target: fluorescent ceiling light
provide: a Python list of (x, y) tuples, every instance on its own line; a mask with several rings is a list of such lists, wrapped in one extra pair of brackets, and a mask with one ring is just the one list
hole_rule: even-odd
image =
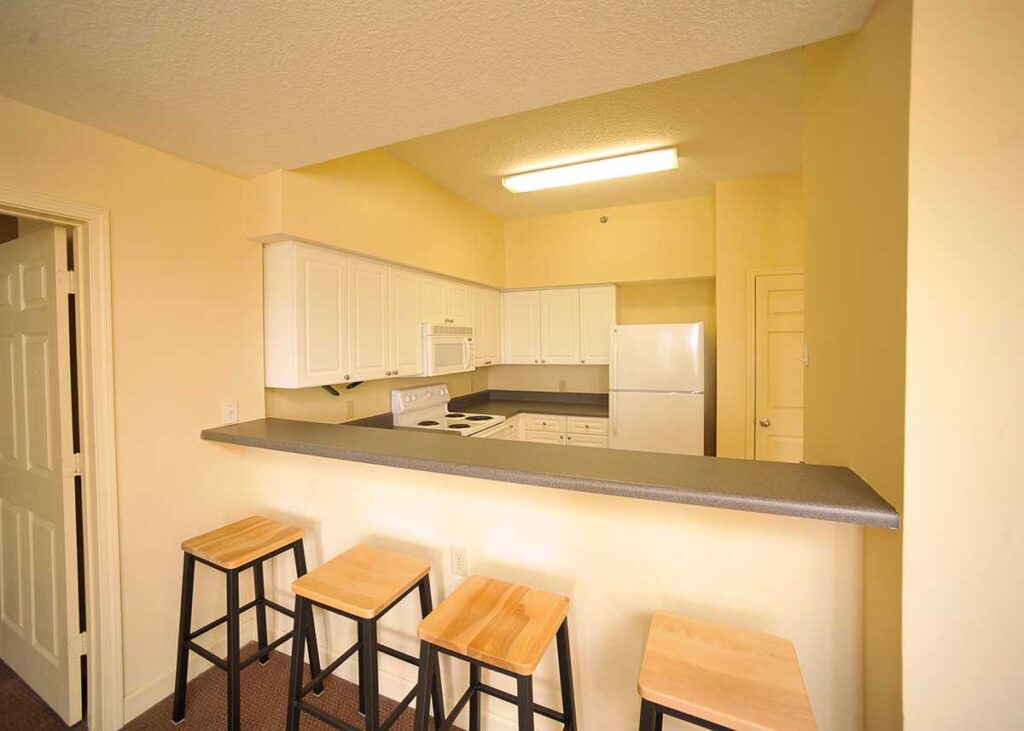
[(571, 164), (547, 169), (513, 175), (502, 178), (502, 186), (514, 193), (527, 192), (667, 170), (678, 168), (677, 148), (673, 147), (617, 156), (603, 159)]

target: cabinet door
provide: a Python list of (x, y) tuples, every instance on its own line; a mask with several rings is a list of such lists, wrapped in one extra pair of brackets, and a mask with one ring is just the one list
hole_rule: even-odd
[(474, 364), (478, 367), (486, 365), (487, 357), (487, 344), (490, 339), (490, 327), (488, 317), (487, 290), (481, 287), (471, 287), (471, 307), (474, 344)]
[(416, 376), (422, 373), (423, 344), (421, 321), (421, 277), (418, 273), (389, 266), (388, 295), (389, 306), (390, 356), (389, 360), (391, 376)]
[(502, 292), (503, 350), (503, 364), (540, 364), (540, 291), (536, 290)]
[(564, 433), (557, 433), (542, 431), (534, 431), (526, 430), (524, 441), (528, 442), (541, 443), (558, 444), (565, 445), (565, 437)]
[[(348, 373), (348, 303), (346, 298), (348, 258), (343, 254), (318, 247), (289, 243), (283, 246), (292, 247), (289, 257), (295, 268), (287, 267), (286, 275), (295, 279), (295, 310), (297, 317), (288, 326), (295, 331), (291, 356), (297, 363), (296, 378), (290, 387), (300, 387), (341, 383)], [(265, 294), (268, 300), (267, 312), (267, 332), (279, 326), (270, 301), (276, 296), (268, 285)], [(271, 274), (268, 270), (267, 285), (276, 279), (279, 273)], [(270, 368), (268, 368), (268, 385), (280, 385), (270, 382)]]
[(447, 317), (449, 322), (468, 325), (472, 323), (472, 316), (471, 289), (469, 285), (453, 281), (447, 281)]
[(540, 302), (541, 314), (541, 364), (577, 364), (580, 360), (579, 320), (580, 302), (578, 289), (574, 288), (542, 290)]
[(566, 445), (571, 446), (598, 448), (608, 448), (608, 444), (609, 440), (607, 436), (583, 434), (567, 434), (566, 439)]
[(421, 295), (422, 299), (421, 318), (422, 323), (439, 324), (444, 324), (447, 318), (447, 282), (442, 279), (421, 273)]
[(351, 381), (357, 381), (384, 378), (389, 370), (387, 272), (387, 266), (376, 262), (352, 257), (349, 262), (348, 291), (349, 311), (349, 356)]
[(489, 338), (485, 346), (486, 352), (485, 365), (496, 365), (502, 363), (502, 344), (501, 293), (496, 290), (487, 290), (486, 302)]
[(597, 287), (588, 287), (579, 289), (580, 317), (580, 364), (609, 364), (611, 329), (616, 320), (616, 291), (613, 285)]

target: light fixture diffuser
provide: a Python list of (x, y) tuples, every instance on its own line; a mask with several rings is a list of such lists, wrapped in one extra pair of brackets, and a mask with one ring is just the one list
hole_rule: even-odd
[(503, 177), (502, 184), (505, 188), (514, 193), (527, 192), (661, 171), (678, 168), (677, 148), (671, 147), (571, 164)]

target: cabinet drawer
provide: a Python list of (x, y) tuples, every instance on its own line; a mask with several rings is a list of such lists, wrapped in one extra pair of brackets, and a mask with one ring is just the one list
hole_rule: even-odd
[(566, 428), (566, 417), (558, 415), (525, 414), (525, 429), (528, 431), (540, 431), (564, 433)]
[(567, 431), (572, 434), (589, 435), (598, 435), (607, 436), (609, 432), (608, 429), (608, 419), (604, 418), (572, 417), (568, 417), (568, 426)]
[(570, 446), (608, 448), (608, 437), (604, 436), (589, 434), (569, 434), (566, 438), (566, 444)]
[(565, 436), (562, 432), (557, 433), (548, 431), (536, 431), (526, 430), (524, 441), (529, 442), (556, 444), (565, 444)]

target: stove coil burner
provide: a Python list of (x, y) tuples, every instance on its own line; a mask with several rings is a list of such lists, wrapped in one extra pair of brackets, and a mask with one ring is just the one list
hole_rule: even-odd
[(429, 427), (434, 426), (438, 426), (440, 422), (429, 420), (417, 422), (417, 426)]
[(488, 415), (471, 415), (465, 418), (469, 421), (488, 421), (493, 419), (493, 417)]
[(458, 413), (447, 413), (445, 417), (451, 419), (456, 418), (464, 418), (466, 414)]
[(469, 428), (470, 424), (453, 424), (448, 426), (448, 428), (453, 429), (464, 429)]

